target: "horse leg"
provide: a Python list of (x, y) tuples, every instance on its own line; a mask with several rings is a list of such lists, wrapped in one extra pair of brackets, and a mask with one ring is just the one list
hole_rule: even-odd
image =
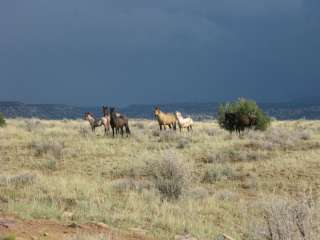
[(130, 133), (129, 125), (127, 124), (125, 125), (127, 136), (128, 137)]
[(162, 125), (160, 123), (159, 127), (160, 125), (160, 131), (162, 131)]
[(113, 126), (112, 129), (113, 139), (115, 136), (115, 131), (113, 130), (115, 130)]
[(124, 132), (123, 129), (123, 125), (121, 128), (121, 136), (123, 137)]

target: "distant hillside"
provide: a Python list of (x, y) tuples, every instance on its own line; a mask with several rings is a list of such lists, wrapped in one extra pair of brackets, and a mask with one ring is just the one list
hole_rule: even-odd
[(97, 112), (99, 108), (91, 108), (77, 107), (59, 104), (26, 104), (19, 102), (0, 102), (0, 110), (6, 117), (13, 118), (21, 117), (28, 118), (34, 117), (44, 119), (72, 119), (81, 118), (84, 112), (89, 111)]
[[(84, 112), (92, 112), (97, 116), (101, 115), (101, 107), (79, 107), (60, 104), (26, 104), (19, 102), (0, 102), (0, 110), (7, 118), (15, 118), (20, 117), (29, 118), (34, 117), (44, 119), (73, 119), (82, 118)], [(288, 103), (264, 103), (258, 104), (269, 114), (278, 119), (299, 119), (303, 118), (308, 119), (320, 119), (320, 102), (313, 103), (309, 102), (292, 102)], [(214, 118), (217, 112), (219, 104), (217, 103), (176, 103), (172, 104), (163, 104), (159, 106), (166, 112), (173, 112), (177, 110), (181, 111), (183, 114), (192, 116), (196, 119), (207, 119)], [(145, 118), (149, 119), (154, 118), (153, 113), (154, 105), (131, 105), (117, 110), (126, 114), (130, 117), (139, 118)]]

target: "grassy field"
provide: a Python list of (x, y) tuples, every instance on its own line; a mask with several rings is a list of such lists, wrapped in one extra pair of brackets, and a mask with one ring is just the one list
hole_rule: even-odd
[(103, 136), (103, 130), (99, 129), (96, 134), (91, 133), (88, 123), (80, 120), (49, 121), (32, 119), (8, 119), (6, 128), (0, 128), (0, 213), (12, 215), (26, 219), (53, 219), (66, 223), (103, 222), (112, 227), (123, 229), (139, 229), (155, 239), (184, 239), (177, 236), (189, 235), (199, 239), (210, 240), (222, 233), (229, 235), (236, 239), (268, 239), (273, 240), (284, 239), (317, 239), (319, 223), (318, 207), (320, 187), (320, 121), (275, 121), (266, 132), (247, 132), (240, 138), (219, 128), (215, 121), (195, 122), (193, 133), (159, 132), (156, 121), (138, 120), (130, 122), (132, 134), (129, 138), (112, 138)]

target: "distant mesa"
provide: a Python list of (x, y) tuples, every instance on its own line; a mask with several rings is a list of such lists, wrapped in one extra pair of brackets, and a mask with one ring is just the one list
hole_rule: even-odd
[[(61, 104), (27, 104), (16, 101), (0, 101), (0, 111), (4, 114), (6, 118), (16, 118), (21, 117), (26, 118), (55, 119), (75, 119), (82, 118), (84, 112), (92, 112), (97, 116), (101, 116), (101, 106), (93, 107), (80, 107)], [(312, 98), (314, 101), (307, 99), (297, 101), (278, 103), (259, 103), (259, 106), (272, 117), (282, 120), (297, 119), (320, 119), (320, 98), (319, 101), (315, 101), (316, 99)], [(215, 118), (220, 103), (182, 103), (160, 104), (161, 109), (168, 112), (180, 111), (185, 116), (191, 116), (196, 120)], [(140, 118), (153, 119), (154, 117), (152, 113), (155, 105), (158, 104), (135, 104), (119, 109), (122, 112), (131, 118)]]

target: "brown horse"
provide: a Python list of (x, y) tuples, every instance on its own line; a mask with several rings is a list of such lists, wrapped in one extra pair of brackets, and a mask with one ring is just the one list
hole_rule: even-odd
[(164, 128), (164, 130), (166, 130), (166, 126), (169, 126), (169, 128), (174, 128), (172, 129), (176, 130), (176, 122), (177, 120), (174, 114), (170, 113), (165, 113), (161, 111), (159, 106), (157, 106), (154, 111), (154, 114), (156, 118), (157, 119), (159, 124), (160, 130), (162, 130), (162, 125)]
[(121, 114), (119, 115), (116, 113), (114, 108), (110, 108), (110, 124), (112, 129), (113, 135), (114, 138), (115, 132), (118, 133), (120, 129), (121, 133), (121, 136), (123, 136), (124, 132), (123, 128), (127, 129), (126, 130), (127, 135), (128, 137), (131, 133), (129, 128), (128, 119), (127, 117)]
[[(110, 112), (108, 107), (104, 105), (103, 107), (102, 105), (102, 112), (105, 119), (108, 120), (108, 133), (109, 131), (111, 118), (110, 117)], [(116, 112), (116, 116), (119, 117), (126, 117), (120, 113)], [(116, 130), (116, 134), (120, 133), (119, 132), (117, 128)]]

